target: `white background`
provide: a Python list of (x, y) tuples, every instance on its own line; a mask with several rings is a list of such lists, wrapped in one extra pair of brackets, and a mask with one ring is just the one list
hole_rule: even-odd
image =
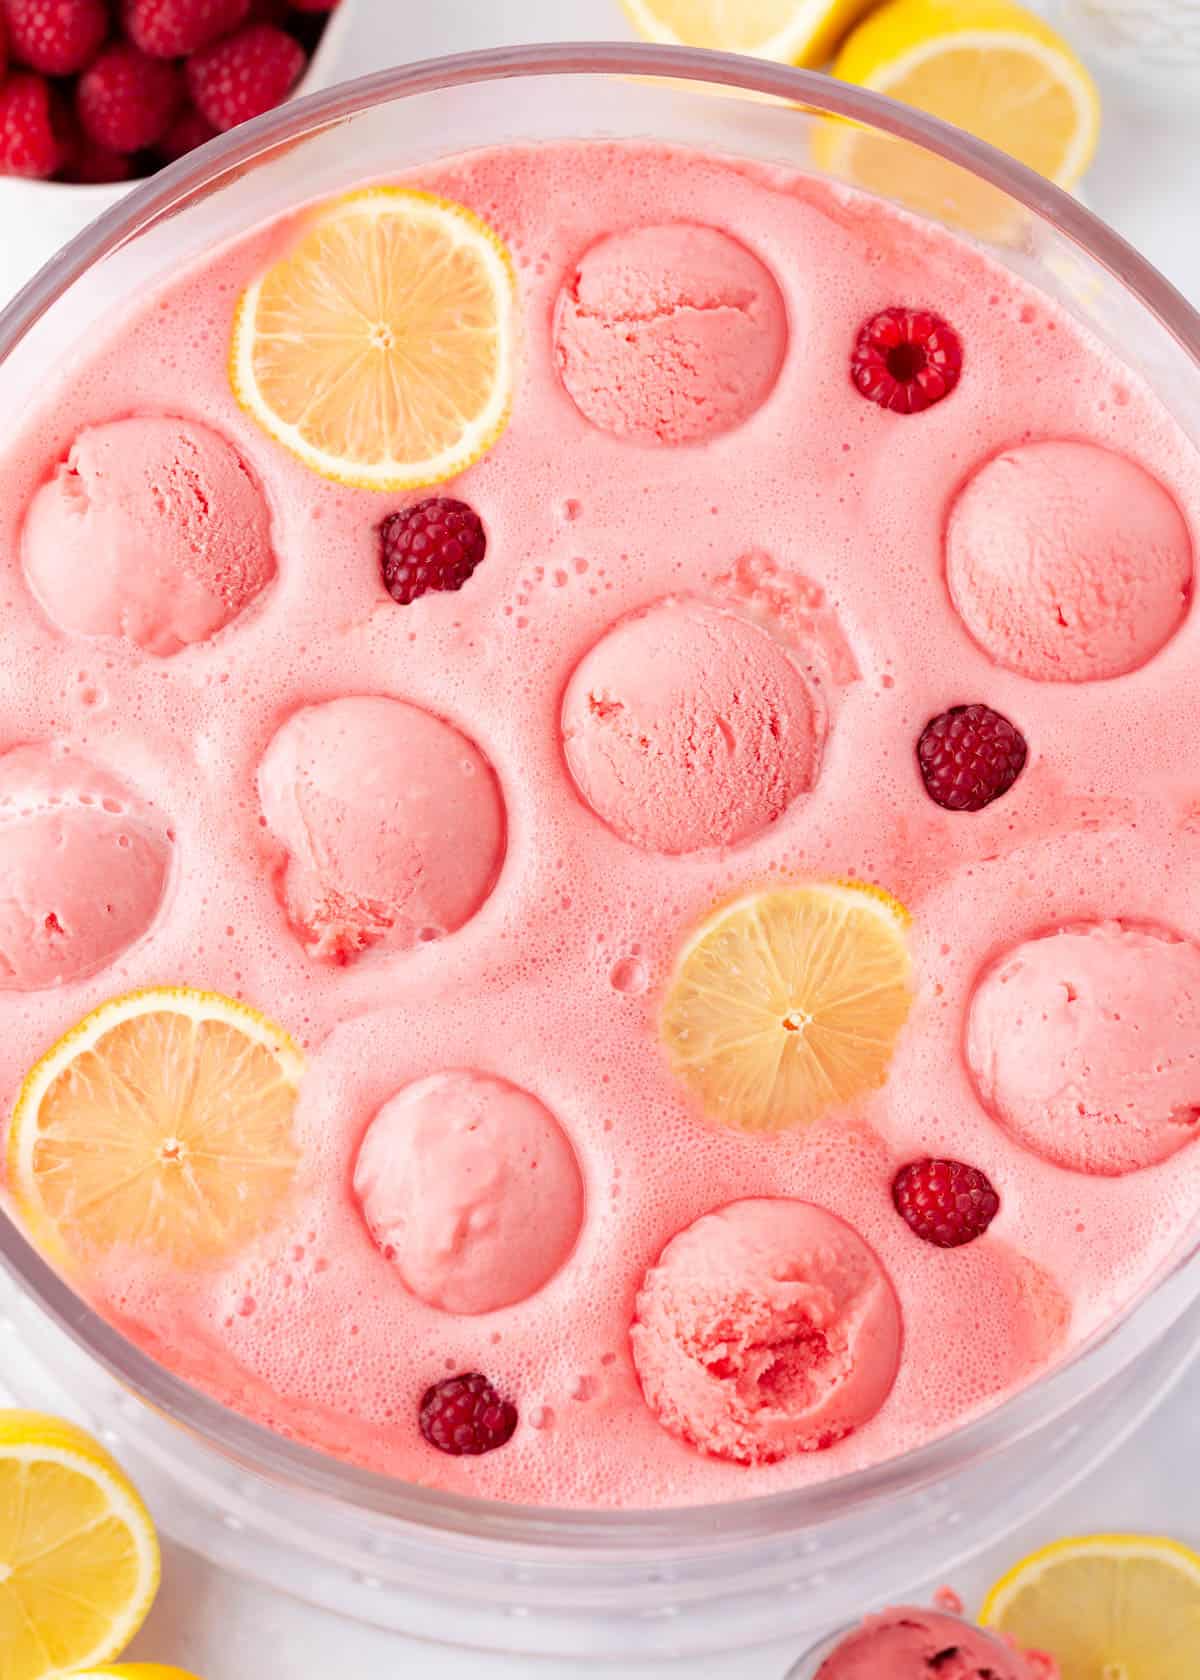
[[(351, 1680), (383, 1680), (406, 1673), (427, 1680), (568, 1680), (582, 1665), (480, 1656), (429, 1646), (354, 1625), (239, 1580), (167, 1545), (162, 1595), (130, 1655), (185, 1666), (210, 1680), (321, 1680), (332, 1672)], [(1101, 153), (1085, 189), (1091, 205), (1145, 252), (1192, 300), (1200, 302), (1200, 116), (1166, 108), (1159, 95), (1141, 96), (1103, 75), (1106, 123)], [(1200, 1369), (1122, 1451), (1070, 1496), (1029, 1523), (1024, 1531), (985, 1551), (954, 1583), (972, 1601), (1000, 1571), (1033, 1545), (1071, 1532), (1124, 1528), (1167, 1532), (1200, 1544), (1200, 1514), (1191, 1490), (1200, 1460)], [(363, 17), (347, 42), (339, 71), (349, 76), (412, 58), (518, 41), (615, 38), (628, 34), (617, 0), (358, 0)], [(780, 1680), (796, 1652), (784, 1648), (687, 1665), (705, 1680)], [(623, 1663), (624, 1680), (649, 1680), (675, 1671)], [(1180, 9), (1200, 7), (1200, 0), (1171, 0)], [(5, 242), (18, 236), (5, 227)]]

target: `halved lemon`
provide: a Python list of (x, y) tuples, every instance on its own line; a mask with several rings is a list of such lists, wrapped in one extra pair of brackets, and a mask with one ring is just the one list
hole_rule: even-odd
[(415, 189), (374, 187), (329, 203), (309, 222), (291, 250), (247, 290), (236, 313), (230, 375), (237, 399), (265, 430), (322, 475), (370, 490), (397, 491), (428, 485), (460, 473), (494, 444), (508, 421), (514, 375), (516, 282), (510, 257), (495, 231), (466, 207)]
[[(1076, 185), (1095, 152), (1100, 126), (1100, 98), (1086, 69), (1062, 39), (1043, 20), (1011, 0), (892, 0), (866, 18), (846, 41), (832, 68), (837, 78), (889, 95), (989, 142), (1065, 188)], [(819, 162), (840, 176), (922, 212), (982, 234), (1004, 233), (1014, 220), (1010, 201), (993, 186), (934, 154), (855, 124), (831, 123), (819, 131), (815, 142)]]
[(846, 30), (867, 10), (874, 0), (621, 0), (634, 27), (643, 38), (660, 44), (685, 45), (742, 53), (790, 64), (819, 65), (825, 62)]
[(813, 883), (755, 893), (722, 909), (700, 928), (681, 956), (662, 1013), (660, 1030), (674, 1069), (712, 1120), (744, 1132), (776, 1132), (801, 1126), (883, 1084), (897, 1038), (909, 1014), (913, 996), (906, 910), (884, 891), (856, 883)]
[(1195, 1680), (1200, 1673), (1200, 1554), (1170, 1539), (1132, 1535), (1100, 1535), (1062, 1540), (1027, 1557), (998, 1582), (986, 1599), (981, 1618), (983, 1624), (1011, 1636), (1024, 1648), (1045, 1650), (1057, 1660), (1063, 1680)]
[(75, 1258), (127, 1247), (191, 1266), (231, 1253), (274, 1224), (294, 1178), (299, 1157), (292, 1126), (304, 1056), (286, 1033), (253, 1010), (228, 998), (183, 988), (163, 988), (132, 993), (103, 1005), (59, 1041), (28, 1075), (14, 1114), (8, 1144), (9, 1178), (22, 1214), (40, 1240)]
[(64, 1421), (26, 1412), (0, 1410), (0, 1680), (49, 1680), (109, 1661), (124, 1649), (144, 1621), (160, 1582), (160, 1555), (152, 1521), (136, 1490), (110, 1456), (84, 1432)]

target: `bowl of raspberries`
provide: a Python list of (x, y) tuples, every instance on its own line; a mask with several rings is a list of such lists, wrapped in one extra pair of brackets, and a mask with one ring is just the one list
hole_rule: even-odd
[(340, 0), (0, 0), (0, 175), (78, 185), (115, 185), (143, 177), (223, 132), (278, 105), (310, 80), (309, 73)]
[(21, 233), (0, 265), (0, 291), (20, 282), (53, 250), (138, 181), (213, 138), (296, 95), (332, 83), (339, 39), (358, 0), (0, 0), (0, 218)]

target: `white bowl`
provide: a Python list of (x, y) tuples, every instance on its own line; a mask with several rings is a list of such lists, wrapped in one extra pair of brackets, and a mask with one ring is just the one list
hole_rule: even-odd
[[(6, 301), (71, 238), (141, 183), (137, 180), (112, 184), (88, 185), (0, 177), (0, 227), (5, 231), (0, 241), (0, 304)], [(291, 98), (301, 97), (334, 84), (339, 78), (337, 70), (356, 15), (365, 9), (365, 0), (341, 0)]]

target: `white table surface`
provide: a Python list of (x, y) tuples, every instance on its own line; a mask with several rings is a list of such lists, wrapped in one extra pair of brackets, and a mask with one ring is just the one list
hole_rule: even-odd
[[(314, 1680), (335, 1672), (349, 1680), (390, 1680), (397, 1674), (416, 1674), (423, 1680), (570, 1680), (581, 1664), (488, 1657), (426, 1645), (363, 1627), (248, 1583), (168, 1544), (161, 1597), (130, 1655), (187, 1666), (207, 1680)], [(1200, 301), (1200, 116), (1163, 113), (1152, 99), (1138, 100), (1103, 77), (1107, 119), (1099, 158), (1086, 186), (1089, 204), (1140, 248), (1190, 297)], [(1200, 1545), (1200, 1520), (1191, 1486), (1200, 1456), (1200, 1367), (1136, 1436), (1097, 1473), (1014, 1536), (984, 1552), (954, 1583), (970, 1602), (1008, 1563), (1036, 1544), (1073, 1532), (1120, 1528), (1168, 1532)], [(365, 24), (347, 44), (341, 68), (346, 76), (433, 54), (522, 41), (614, 38), (628, 34), (616, 0), (364, 0)], [(687, 1665), (704, 1680), (780, 1680), (796, 1652), (777, 1648)], [(675, 1671), (622, 1663), (624, 1680), (648, 1680)], [(930, 1591), (938, 1583), (922, 1583), (913, 1592)], [(5, 241), (20, 236), (5, 227)]]

